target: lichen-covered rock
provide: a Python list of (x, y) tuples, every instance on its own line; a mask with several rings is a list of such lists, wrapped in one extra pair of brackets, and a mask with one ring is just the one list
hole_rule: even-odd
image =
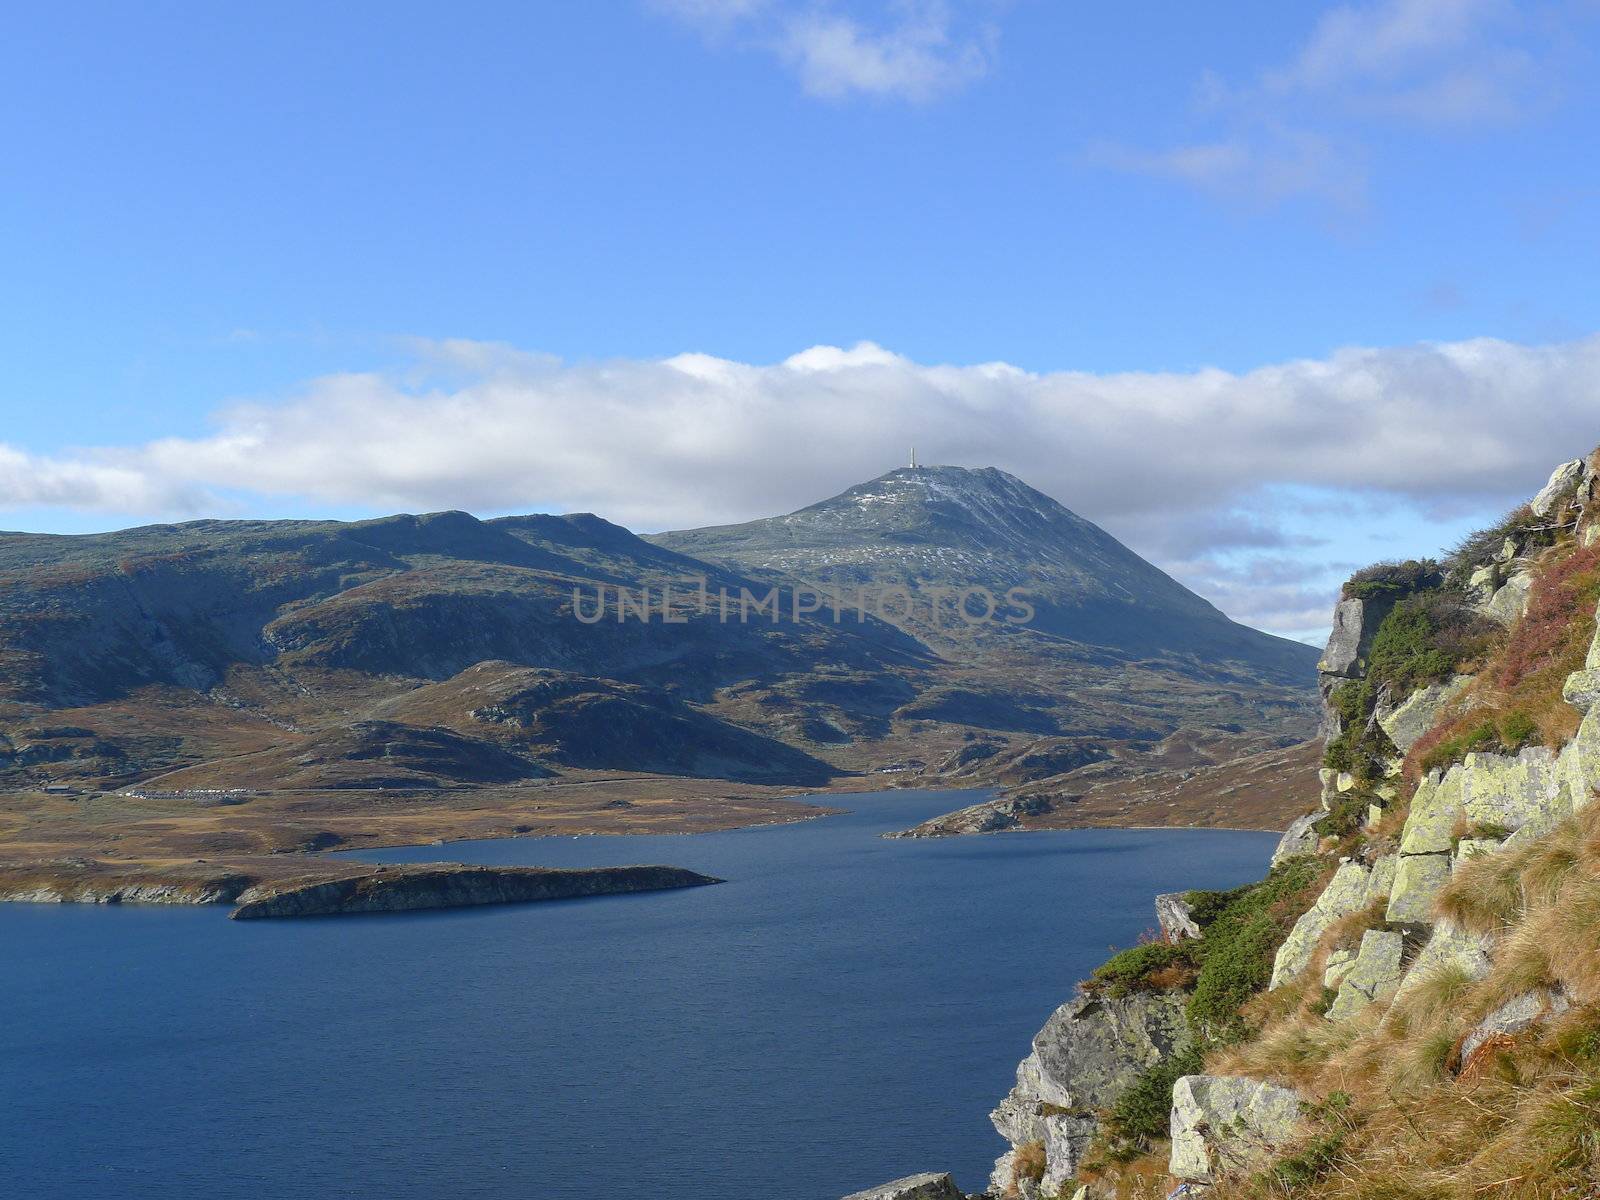
[(1181, 1077), (1174, 1086), (1170, 1121), (1171, 1153), (1168, 1173), (1180, 1179), (1210, 1184), (1223, 1175), (1245, 1169), (1269, 1155), (1292, 1137), (1302, 1109), (1298, 1092), (1244, 1077), (1194, 1075)]
[(1158, 924), (1163, 934), (1170, 943), (1188, 939), (1198, 939), (1202, 933), (1192, 914), (1192, 907), (1185, 898), (1188, 893), (1169, 893), (1156, 896), (1154, 903)]
[(1462, 773), (1462, 803), (1467, 820), (1475, 825), (1518, 830), (1530, 825), (1546, 831), (1572, 811), (1570, 799), (1564, 791), (1555, 753), (1545, 746), (1529, 746), (1513, 757), (1493, 754), (1470, 754), (1456, 770)]
[(995, 1129), (1015, 1147), (1041, 1141), (1045, 1145), (1048, 1178), (1064, 1181), (1077, 1173), (1083, 1151), (1098, 1126), (1094, 1113), (1110, 1106), (1148, 1069), (1189, 1046), (1190, 1034), (1185, 1013), (1186, 996), (1175, 992), (1142, 992), (1123, 997), (1095, 997), (1082, 993), (1055, 1011), (1034, 1039), (1032, 1052), (1018, 1066), (1015, 1086), (990, 1115)]
[(1585, 669), (1570, 674), (1564, 682), (1562, 696), (1564, 701), (1581, 712), (1588, 713), (1600, 699), (1600, 669)]
[(1496, 1009), (1464, 1037), (1459, 1054), (1459, 1061), (1465, 1065), (1477, 1049), (1493, 1038), (1512, 1037), (1564, 1013), (1572, 1006), (1561, 988), (1547, 989), (1541, 988), (1516, 996)]
[(1340, 864), (1330, 881), (1311, 908), (1301, 915), (1276, 953), (1270, 986), (1275, 988), (1295, 978), (1307, 967), (1323, 934), (1335, 921), (1366, 906), (1371, 872), (1359, 862), (1348, 860)]
[[(1527, 836), (1540, 836), (1573, 811), (1571, 778), (1588, 767), (1578, 763), (1570, 747), (1559, 756), (1543, 745), (1523, 749), (1515, 756), (1473, 753), (1441, 775), (1433, 771), (1418, 785), (1401, 838), (1402, 856), (1450, 853), (1462, 826), (1528, 832)], [(1584, 743), (1587, 750), (1597, 750), (1595, 743)]]
[(1330, 1020), (1347, 1020), (1376, 1001), (1388, 998), (1397, 990), (1402, 978), (1401, 965), (1405, 939), (1398, 933), (1369, 929), (1364, 933), (1358, 954), (1341, 981), (1336, 998), (1327, 1015)]
[(1397, 998), (1402, 997), (1413, 989), (1434, 976), (1449, 971), (1458, 971), (1467, 979), (1476, 981), (1485, 977), (1489, 970), (1489, 939), (1458, 928), (1448, 921), (1440, 921), (1434, 928), (1419, 954), (1407, 971), (1397, 992)]
[(1330, 952), (1326, 961), (1323, 978), (1323, 988), (1336, 990), (1353, 967), (1358, 953), (1352, 949), (1338, 949)]
[(1450, 874), (1450, 853), (1403, 855), (1399, 858), (1385, 918), (1390, 923), (1414, 926), (1429, 925), (1434, 919), (1434, 905), (1439, 893), (1448, 881)]
[(1445, 706), (1457, 697), (1470, 681), (1471, 676), (1457, 675), (1449, 681), (1416, 690), (1395, 708), (1377, 716), (1379, 726), (1403, 754), (1433, 728)]
[(1294, 820), (1282, 836), (1271, 859), (1272, 867), (1293, 856), (1314, 853), (1320, 841), (1315, 827), (1330, 814), (1323, 810), (1314, 810)]
[(1562, 750), (1557, 760), (1557, 771), (1564, 785), (1574, 811), (1579, 811), (1592, 802), (1600, 783), (1600, 705), (1586, 713), (1575, 735)]
[(1401, 836), (1400, 851), (1402, 855), (1447, 853), (1451, 850), (1456, 826), (1463, 816), (1462, 799), (1462, 773), (1455, 767), (1444, 773), (1431, 772), (1418, 784)]
[(869, 1189), (853, 1193), (842, 1200), (965, 1200), (964, 1194), (957, 1188), (949, 1173), (926, 1173), (907, 1177)]

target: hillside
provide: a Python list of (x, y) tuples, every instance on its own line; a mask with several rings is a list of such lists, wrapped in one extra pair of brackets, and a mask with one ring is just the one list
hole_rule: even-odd
[[(592, 514), (478, 519), (460, 511), (359, 521), (201, 521), (82, 536), (0, 534), (0, 859), (49, 845), (76, 855), (182, 856), (194, 845), (259, 852), (426, 829), (431, 838), (462, 828), (717, 828), (737, 819), (782, 819), (781, 789), (854, 788), (957, 779), (972, 786), (1042, 784), (1070, 790), (1080, 769), (1127, 780), (1304, 741), (1316, 726), (1311, 649), (1238, 626), (1087, 522), (1002, 472), (939, 468), (893, 474), (788, 519), (793, 553), (782, 561), (755, 552), (763, 522), (743, 527), (735, 554), (724, 530), (643, 539)], [(857, 581), (893, 582), (922, 597), (936, 588), (1024, 588), (1036, 601), (1036, 620), (929, 621), (890, 608), (847, 616), (799, 604), (821, 556), (847, 563)], [(665, 824), (660, 810), (605, 808), (607, 801), (637, 805), (642, 784), (691, 807)], [(730, 617), (720, 597), (771, 597), (768, 608)]]
[[(1155, 900), (1163, 937), (1113, 956), (1046, 1023), (991, 1120), (1010, 1147), (996, 1165), (990, 1197), (1249, 1197), (1448, 1200), (1593, 1196), (1600, 1176), (1600, 805), (1593, 803), (1600, 783), (1600, 453), (1561, 465), (1532, 502), (1462, 544), (1448, 560), (1377, 564), (1347, 582), (1320, 668), (1327, 715), (1319, 804), (1288, 828), (1264, 880), (1227, 893), (1175, 892)], [(946, 1177), (936, 1177), (928, 1196), (956, 1196)], [(897, 1184), (881, 1190), (886, 1199), (918, 1194)]]

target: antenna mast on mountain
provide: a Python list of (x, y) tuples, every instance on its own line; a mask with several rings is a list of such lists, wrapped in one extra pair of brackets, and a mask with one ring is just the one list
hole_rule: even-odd
[(915, 470), (917, 466), (914, 444), (911, 448), (910, 463), (910, 469)]

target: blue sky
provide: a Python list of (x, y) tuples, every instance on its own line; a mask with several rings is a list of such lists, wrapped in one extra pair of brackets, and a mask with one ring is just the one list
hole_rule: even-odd
[[(642, 529), (775, 512), (837, 490), (917, 438), (929, 459), (995, 461), (1051, 491), (1253, 624), (1314, 637), (1333, 577), (1353, 561), (1435, 548), (1536, 488), (1551, 465), (1600, 441), (1597, 94), (1600, 4), (1393, 0), (1347, 5), (1081, 5), (1029, 0), (863, 3), (798, 0), (621, 0), (589, 4), (19, 5), (0, 44), (0, 137), (4, 138), (0, 523), (72, 532), (187, 516), (594, 507)], [(350, 465), (343, 457), (374, 426), (388, 430)], [(790, 361), (817, 346), (846, 348), (829, 360)]]

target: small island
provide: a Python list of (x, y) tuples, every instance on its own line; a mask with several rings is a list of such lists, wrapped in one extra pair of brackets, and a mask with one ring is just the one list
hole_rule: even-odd
[(240, 894), (231, 919), (277, 918), (386, 913), (530, 902), (702, 886), (724, 882), (719, 879), (672, 866), (646, 865), (568, 869), (529, 867), (492, 867), (447, 863), (378, 867), (366, 872), (332, 879), (316, 878), (255, 886)]

